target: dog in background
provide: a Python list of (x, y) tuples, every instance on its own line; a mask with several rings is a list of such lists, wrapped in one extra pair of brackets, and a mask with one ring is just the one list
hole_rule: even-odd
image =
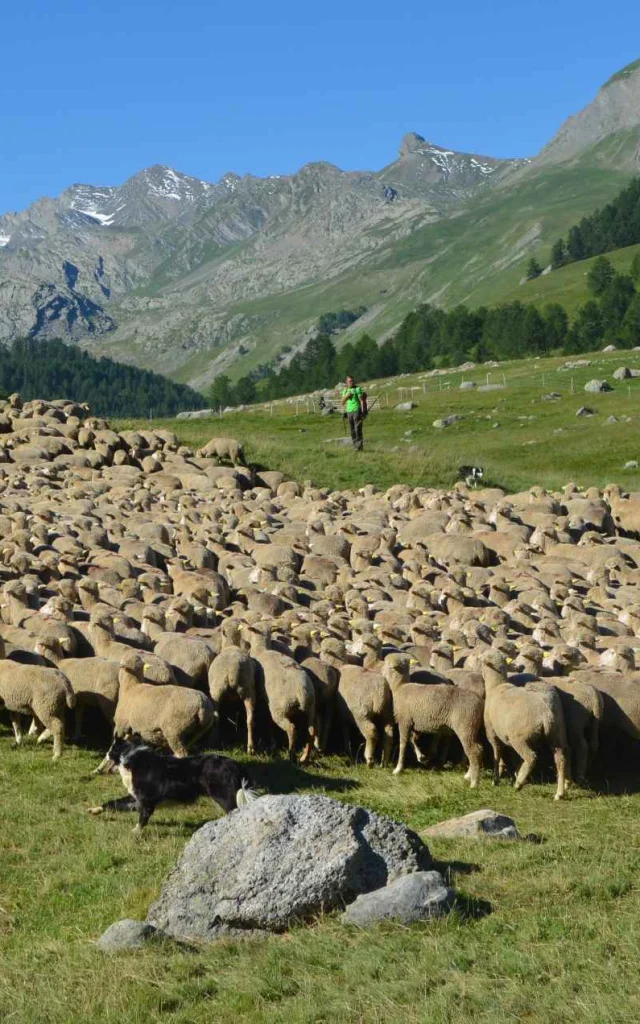
[(257, 798), (245, 769), (232, 759), (214, 754), (195, 755), (182, 758), (158, 753), (142, 742), (137, 734), (128, 734), (127, 738), (115, 738), (107, 754), (113, 770), (118, 771), (129, 795), (89, 809), (90, 814), (100, 814), (107, 810), (126, 811), (138, 811), (139, 819), (134, 831), (140, 832), (147, 824), (156, 807), (163, 802), (193, 803), (202, 795), (208, 796), (227, 813), (236, 808), (247, 804)]
[(463, 481), (471, 488), (477, 488), (484, 476), (484, 471), (482, 467), (467, 465), (463, 465), (458, 470), (458, 479)]

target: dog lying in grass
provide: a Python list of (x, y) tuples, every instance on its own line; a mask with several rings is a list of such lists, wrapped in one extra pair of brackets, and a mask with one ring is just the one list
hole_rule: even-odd
[(214, 753), (180, 758), (159, 753), (143, 743), (135, 734), (126, 738), (115, 738), (107, 754), (107, 759), (120, 775), (129, 795), (89, 809), (90, 814), (100, 814), (108, 810), (123, 811), (138, 811), (139, 819), (134, 831), (140, 832), (147, 824), (156, 807), (163, 802), (193, 803), (202, 795), (207, 795), (227, 813), (256, 799), (250, 780), (244, 768), (232, 759)]

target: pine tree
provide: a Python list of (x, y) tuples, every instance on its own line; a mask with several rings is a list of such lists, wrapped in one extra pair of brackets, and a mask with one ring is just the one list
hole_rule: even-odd
[(554, 244), (552, 248), (551, 259), (551, 265), (553, 270), (556, 270), (564, 266), (567, 261), (567, 254), (564, 239), (560, 238)]
[(526, 280), (530, 281), (535, 279), (542, 275), (542, 267), (534, 257), (532, 257), (527, 265)]
[(614, 267), (608, 259), (604, 256), (600, 256), (593, 264), (587, 275), (587, 285), (590, 292), (596, 296), (602, 295), (610, 284), (614, 277), (615, 273)]

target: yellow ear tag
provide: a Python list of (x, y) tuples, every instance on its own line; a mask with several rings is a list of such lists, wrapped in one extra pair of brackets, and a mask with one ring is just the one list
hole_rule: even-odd
[(506, 657), (505, 660), (507, 664), (511, 664), (513, 663), (513, 659), (509, 657)]
[(146, 663), (143, 664), (143, 669), (146, 671), (150, 670), (150, 665)]

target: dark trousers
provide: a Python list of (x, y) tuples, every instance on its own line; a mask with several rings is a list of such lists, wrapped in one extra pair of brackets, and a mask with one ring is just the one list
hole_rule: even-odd
[(362, 424), (363, 421), (361, 411), (348, 414), (348, 418), (353, 446), (357, 449), (362, 449), (363, 445)]

